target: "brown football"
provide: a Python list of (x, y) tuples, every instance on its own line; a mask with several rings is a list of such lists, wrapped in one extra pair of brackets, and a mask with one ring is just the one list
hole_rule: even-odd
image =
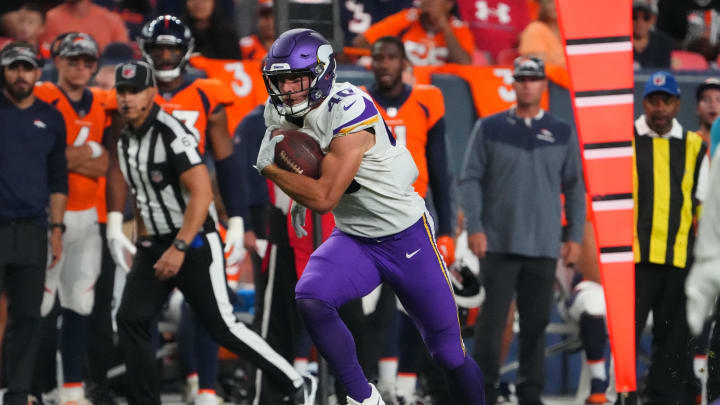
[(318, 142), (306, 133), (300, 131), (289, 129), (279, 129), (273, 132), (273, 136), (284, 135), (284, 139), (276, 145), (275, 152), (275, 162), (280, 168), (310, 177), (316, 179), (320, 177), (321, 162), (324, 156)]

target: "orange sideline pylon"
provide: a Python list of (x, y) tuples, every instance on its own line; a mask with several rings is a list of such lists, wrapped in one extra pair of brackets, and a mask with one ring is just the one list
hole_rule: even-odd
[(592, 199), (592, 213), (594, 220), (601, 275), (607, 303), (607, 321), (611, 346), (614, 358), (617, 392), (622, 393), (636, 391), (634, 258), (632, 253), (634, 225), (632, 189), (633, 146), (633, 70), (631, 0), (556, 0), (559, 23), (564, 42), (575, 118), (582, 151), (587, 190)]

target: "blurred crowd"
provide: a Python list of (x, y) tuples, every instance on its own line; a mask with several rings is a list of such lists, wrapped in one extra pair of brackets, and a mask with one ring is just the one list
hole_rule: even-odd
[[(340, 60), (346, 63), (358, 62), (358, 56), (367, 55), (363, 50), (382, 35), (398, 35), (406, 45), (411, 62), (415, 65), (429, 65), (447, 63), (482, 65), (509, 65), (518, 54), (540, 56), (547, 64), (565, 65), (554, 1), (550, 0), (350, 0), (340, 2), (341, 25), (345, 50)], [(262, 59), (274, 36), (272, 0), (194, 0), (178, 2), (163, 0), (34, 0), (30, 1), (12, 0), (0, 4), (0, 43), (13, 39), (27, 41), (39, 47), (47, 57), (52, 40), (60, 33), (81, 28), (98, 40), (101, 50), (114, 41), (132, 45), (144, 23), (156, 16), (166, 14), (178, 16), (189, 25), (196, 40), (196, 50), (206, 57), (224, 59)], [(717, 2), (697, 0), (679, 2), (660, 0), (633, 0), (633, 29), (636, 69), (671, 68), (685, 70), (701, 70), (717, 67), (720, 20)]]

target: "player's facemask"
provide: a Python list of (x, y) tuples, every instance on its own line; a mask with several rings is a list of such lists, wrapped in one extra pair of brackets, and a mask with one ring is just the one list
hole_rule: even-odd
[[(285, 71), (281, 72), (264, 72), (263, 75), (268, 91), (276, 110), (280, 115), (284, 116), (303, 117), (313, 107), (319, 103), (311, 103), (311, 92), (314, 87), (316, 79), (309, 71), (304, 70), (300, 72)], [(298, 90), (283, 92), (280, 91), (281, 83), (286, 81), (295, 81)], [(306, 76), (309, 80), (303, 80)]]
[[(148, 51), (156, 76), (159, 81), (166, 82), (172, 81), (181, 75), (184, 67), (184, 49), (178, 46), (160, 45), (150, 45)], [(164, 51), (169, 49), (169, 52)]]

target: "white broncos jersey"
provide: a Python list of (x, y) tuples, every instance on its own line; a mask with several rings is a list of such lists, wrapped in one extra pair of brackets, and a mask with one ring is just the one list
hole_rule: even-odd
[[(303, 127), (298, 129), (309, 134), (319, 143), (323, 152), (327, 155), (333, 138), (364, 130), (375, 133), (375, 145), (365, 153), (354, 179), (360, 186), (359, 190), (344, 194), (333, 211), (337, 228), (351, 235), (371, 238), (391, 235), (406, 229), (419, 220), (425, 211), (425, 203), (412, 186), (419, 173), (410, 153), (404, 146), (394, 144), (395, 140), (369, 95), (349, 83), (335, 83), (329, 96), (319, 105), (305, 114)], [(265, 122), (267, 126), (275, 125), (285, 128), (299, 128), (279, 115), (272, 104), (268, 102), (265, 109)]]

